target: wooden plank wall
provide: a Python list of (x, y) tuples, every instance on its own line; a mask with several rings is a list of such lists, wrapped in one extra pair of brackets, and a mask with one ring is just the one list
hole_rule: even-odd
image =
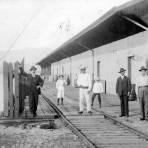
[[(25, 82), (24, 77), (19, 74), (19, 65), (20, 65), (18, 61), (14, 63), (14, 67), (12, 63), (7, 63), (5, 60), (3, 63), (3, 76), (4, 94), (4, 116), (6, 117), (13, 118), (17, 118), (19, 117), (20, 109), (20, 101), (25, 101), (22, 99), (26, 98), (24, 96), (25, 94), (24, 89), (25, 86), (21, 84), (25, 84)], [(22, 68), (24, 68), (24, 60), (22, 60), (21, 65), (22, 63)], [(20, 91), (21, 89), (21, 93)]]
[(8, 107), (9, 94), (8, 90), (9, 92), (8, 87), (8, 72), (9, 68), (8, 67), (8, 63), (4, 61), (3, 64), (3, 78), (4, 92), (4, 116), (6, 116), (7, 117), (9, 112)]
[(15, 104), (14, 115), (16, 118), (19, 117), (19, 62), (17, 62), (19, 61), (15, 62), (14, 67), (14, 72), (15, 86)]
[(14, 106), (13, 103), (14, 105), (13, 101), (14, 103), (13, 96), (13, 67), (12, 63), (9, 63), (9, 115), (12, 119), (13, 118), (14, 112)]

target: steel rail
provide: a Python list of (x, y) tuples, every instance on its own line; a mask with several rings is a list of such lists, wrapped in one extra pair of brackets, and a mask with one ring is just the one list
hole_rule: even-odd
[[(105, 118), (113, 121), (113, 123), (115, 123), (123, 127), (124, 128), (125, 128), (131, 132), (134, 133), (140, 137), (146, 140), (148, 140), (148, 134), (144, 133), (137, 129), (126, 124), (122, 122), (117, 119), (114, 119), (116, 118), (107, 113), (101, 110), (102, 111), (93, 108), (93, 110), (102, 114)], [(70, 97), (69, 95), (68, 97)]]
[(112, 116), (109, 114), (103, 111), (97, 110), (93, 108), (93, 110), (100, 113), (106, 118), (111, 120), (115, 123), (125, 128), (126, 128), (133, 133), (134, 133), (142, 138), (146, 140), (148, 140), (148, 134), (144, 133), (137, 129), (126, 124), (122, 122), (117, 119), (116, 119)]
[(122, 122), (117, 119), (116, 119), (107, 113), (106, 112), (97, 110), (93, 108), (93, 110), (102, 114), (102, 116), (103, 114), (105, 118), (111, 120), (116, 124), (121, 126), (122, 127), (127, 129), (133, 133), (134, 133), (142, 138), (146, 140), (148, 140), (148, 135), (144, 133), (139, 130), (137, 130), (137, 129), (126, 124)]
[(59, 118), (60, 116), (63, 122), (68, 128), (72, 130), (72, 132), (80, 138), (88, 147), (89, 148), (97, 148), (97, 146), (84, 135), (78, 128), (69, 121), (66, 117), (58, 108), (51, 100), (44, 95), (42, 93), (42, 96), (45, 100), (55, 111), (59, 116)]

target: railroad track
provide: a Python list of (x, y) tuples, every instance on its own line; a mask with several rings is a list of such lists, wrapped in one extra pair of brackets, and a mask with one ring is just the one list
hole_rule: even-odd
[(65, 115), (57, 108), (59, 107), (56, 107), (56, 105), (44, 95), (42, 95), (45, 100), (56, 112), (59, 116), (59, 118), (60, 116), (62, 120), (67, 127), (71, 129), (73, 133), (77, 135), (85, 144), (91, 148), (96, 148), (96, 147), (83, 133), (79, 131), (79, 129), (67, 119)]
[(104, 116), (104, 118), (106, 118), (112, 121), (114, 121), (112, 122), (118, 125), (123, 126), (125, 128), (126, 128), (132, 132), (136, 134), (142, 138), (146, 140), (148, 140), (148, 135), (142, 132), (141, 131), (134, 128), (125, 124), (122, 122), (114, 118), (110, 115), (104, 112), (105, 111), (101, 111), (94, 109), (92, 109), (103, 114)]
[(57, 107), (55, 104), (55, 99), (52, 95), (54, 94), (51, 94), (48, 99), (45, 95), (42, 95), (45, 100), (49, 105), (53, 107), (53, 108), (61, 118), (67, 127), (69, 127), (73, 132), (75, 134), (86, 144), (88, 148), (147, 148), (148, 146), (148, 135), (145, 134), (138, 130), (128, 126), (119, 121), (103, 111), (94, 109), (93, 111), (93, 115), (91, 116), (86, 115), (88, 114), (81, 115), (65, 115), (64, 111), (66, 110), (66, 114), (67, 114), (67, 111), (71, 112), (71, 108), (77, 110), (76, 105), (75, 103), (71, 104), (67, 104), (62, 107)]

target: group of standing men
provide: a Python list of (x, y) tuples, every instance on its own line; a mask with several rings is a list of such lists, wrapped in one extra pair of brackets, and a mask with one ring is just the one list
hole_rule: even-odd
[[(90, 76), (87, 72), (86, 74), (86, 67), (82, 65), (80, 67), (80, 73), (77, 78), (76, 83), (76, 87), (79, 88), (79, 114), (83, 114), (84, 110), (84, 99), (85, 99), (87, 106), (87, 112), (88, 114), (92, 114), (91, 108), (93, 105), (94, 100), (97, 95), (98, 99), (98, 100), (100, 108), (101, 108), (101, 98), (100, 93), (104, 92), (103, 91), (103, 87), (102, 83), (101, 83), (99, 78), (98, 77), (92, 86), (92, 81)], [(61, 105), (63, 105), (64, 95), (64, 87), (66, 84), (66, 83), (63, 77), (65, 76), (61, 75), (58, 78), (57, 82), (56, 80), (57, 97), (57, 104), (58, 106), (61, 100)], [(92, 98), (90, 98), (90, 94), (91, 90), (93, 93)]]
[[(140, 119), (141, 121), (147, 119), (148, 119), (148, 82), (147, 67), (146, 69), (143, 65), (139, 70), (139, 72), (142, 74), (137, 78), (136, 85), (136, 92), (138, 100), (140, 104), (140, 111), (141, 115)], [(120, 117), (125, 116), (129, 117), (129, 104), (128, 106), (129, 97), (131, 94), (131, 83), (130, 79), (126, 76), (125, 75), (125, 71), (127, 71), (123, 68), (121, 68), (119, 73), (122, 75), (117, 79), (116, 88), (116, 92), (118, 95), (120, 99), (121, 112)]]
[[(96, 95), (98, 96), (98, 100), (101, 108), (101, 99), (100, 95), (103, 91), (103, 86), (99, 82), (99, 78), (97, 78), (95, 83), (92, 85), (91, 77), (90, 76), (86, 71), (86, 67), (82, 65), (80, 67), (80, 74), (78, 75), (77, 82), (77, 86), (79, 89), (79, 114), (83, 114), (84, 108), (84, 98), (86, 101), (88, 114), (92, 114), (91, 107), (92, 105), (93, 107), (93, 102)], [(22, 70), (21, 66), (20, 65), (20, 69), (21, 73), (20, 74), (27, 78), (27, 86), (26, 84), (27, 90), (27, 98), (29, 99), (29, 103), (30, 111), (34, 118), (38, 114), (36, 114), (38, 103), (38, 97), (41, 92), (40, 91), (40, 87), (42, 87), (44, 82), (39, 75), (36, 74), (37, 67), (32, 66), (30, 70), (31, 74), (28, 74), (23, 71)], [(128, 106), (129, 97), (131, 94), (131, 82), (129, 78), (125, 75), (125, 71), (127, 71), (123, 68), (121, 68), (119, 72), (121, 76), (117, 79), (116, 86), (116, 92), (120, 99), (120, 103), (121, 111), (120, 117), (124, 116), (129, 117), (129, 104)], [(136, 88), (136, 92), (138, 100), (139, 100), (140, 106), (141, 115), (140, 120), (147, 120), (148, 118), (148, 80), (147, 69), (143, 65), (138, 72), (141, 72), (141, 76), (137, 78)], [(63, 104), (64, 94), (64, 84), (66, 84), (64, 80), (62, 74), (57, 82), (56, 87), (58, 90), (57, 98), (58, 96), (58, 105), (61, 98), (61, 104)], [(93, 91), (92, 100), (90, 97), (90, 92)]]
[[(103, 91), (103, 86), (101, 86), (98, 82), (96, 86), (95, 85), (95, 82), (93, 86), (92, 83), (90, 75), (87, 73), (86, 72), (86, 67), (81, 65), (80, 68), (80, 73), (78, 76), (77, 82), (77, 86), (79, 89), (79, 114), (83, 114), (84, 108), (84, 98), (86, 101), (87, 107), (87, 111), (90, 115), (92, 113), (91, 110), (91, 101), (93, 106), (94, 97), (97, 95), (98, 95), (98, 100), (101, 106), (101, 100), (100, 93), (104, 92)], [(140, 104), (140, 111), (141, 115), (140, 120), (147, 120), (148, 118), (148, 82), (147, 67), (146, 69), (143, 65), (139, 70), (139, 72), (142, 74), (137, 78), (136, 85), (136, 92), (138, 100)], [(131, 82), (129, 78), (125, 75), (125, 71), (127, 71), (123, 68), (121, 68), (119, 72), (120, 73), (120, 77), (117, 78), (116, 87), (116, 92), (120, 99), (121, 114), (119, 115), (120, 117), (124, 116), (129, 117), (129, 103), (128, 105), (130, 94), (131, 96)], [(93, 91), (92, 99), (90, 98), (90, 94), (91, 90), (95, 90), (96, 89), (99, 92), (95, 93)], [(96, 87), (95, 89), (92, 87)]]

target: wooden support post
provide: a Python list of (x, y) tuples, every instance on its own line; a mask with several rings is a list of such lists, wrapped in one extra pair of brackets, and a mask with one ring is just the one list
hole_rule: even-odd
[(15, 117), (18, 117), (19, 115), (19, 62), (15, 62), (14, 71), (15, 85)]
[(8, 108), (8, 103), (9, 95), (8, 91), (9, 93), (8, 86), (8, 63), (4, 61), (3, 64), (3, 81), (4, 85), (3, 83), (4, 87), (4, 116), (7, 116), (7, 118), (9, 113)]
[(12, 63), (9, 63), (9, 107), (10, 113), (9, 111), (10, 115), (9, 113), (11, 119), (12, 117), (13, 119), (14, 111), (14, 105), (13, 101), (14, 103), (13, 98), (13, 67)]
[(20, 104), (19, 109), (20, 109), (19, 112), (20, 113), (22, 114), (24, 109), (25, 101), (26, 93), (26, 89), (25, 84), (26, 84), (24, 75), (22, 74), (20, 74), (19, 77), (19, 106)]
[(73, 58), (69, 57), (70, 63), (70, 82), (72, 86), (72, 59)]
[(21, 64), (24, 71), (24, 57), (21, 62)]

